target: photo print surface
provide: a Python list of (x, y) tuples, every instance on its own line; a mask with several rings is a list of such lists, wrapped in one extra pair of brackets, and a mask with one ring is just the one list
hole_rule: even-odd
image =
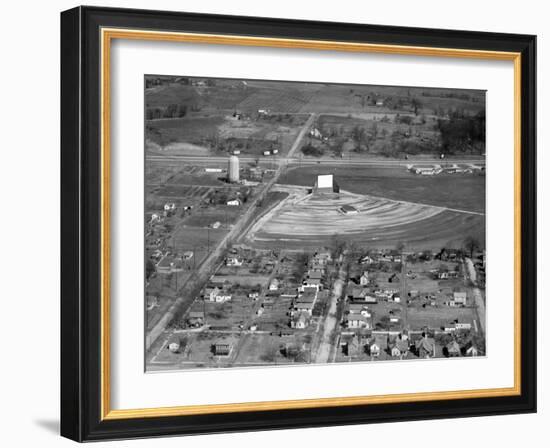
[(316, 363), (403, 361), (485, 356), (485, 206), (485, 131), (486, 91), (373, 85), (355, 85), (149, 75), (144, 80), (145, 112), (145, 214), (144, 221), (145, 279), (145, 355), (147, 371), (211, 368), (260, 367)]

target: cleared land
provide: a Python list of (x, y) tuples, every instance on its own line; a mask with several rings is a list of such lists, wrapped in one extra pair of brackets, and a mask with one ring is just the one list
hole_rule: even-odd
[[(415, 182), (419, 188), (412, 192), (404, 184), (395, 186), (392, 191), (393, 199), (357, 193), (382, 187), (382, 182), (390, 184), (395, 178), (378, 176), (380, 183), (373, 188), (369, 180), (365, 180), (359, 175), (364, 168), (342, 168), (335, 177), (340, 187), (353, 188), (356, 192), (342, 191), (338, 194), (308, 194), (308, 190), (286, 185), (278, 188), (294, 191), (291, 195), (258, 220), (249, 233), (248, 240), (258, 247), (312, 247), (326, 245), (333, 235), (352, 240), (354, 244), (380, 248), (395, 247), (396, 243), (405, 242), (411, 248), (438, 250), (442, 247), (460, 247), (465, 235), (477, 237), (483, 246), (485, 239), (485, 216), (480, 212), (464, 213), (446, 208), (447, 204), (439, 199), (437, 178), (403, 177), (408, 182)], [(455, 199), (450, 202), (464, 211), (466, 206), (481, 202), (480, 191), (474, 188), (480, 176), (464, 177), (457, 178), (472, 185), (472, 197), (463, 197), (447, 184), (446, 192)], [(296, 182), (301, 185), (312, 185), (317, 174), (326, 172), (324, 168), (308, 167), (290, 171), (282, 181)], [(357, 214), (344, 214), (341, 210), (342, 205), (350, 205), (357, 210)], [(403, 170), (380, 169), (382, 173), (390, 176), (395, 170), (402, 174)], [(409, 202), (411, 198), (418, 199), (417, 194), (424, 198), (424, 203)], [(439, 206), (428, 204), (430, 200), (443, 204)], [(425, 191), (426, 197), (419, 191)], [(395, 182), (399, 184), (399, 177)]]
[(291, 168), (280, 178), (279, 183), (312, 187), (315, 182), (317, 176), (321, 174), (333, 174), (341, 189), (354, 193), (384, 197), (389, 199), (412, 202), (484, 213), (485, 209), (485, 176), (472, 174), (442, 174), (435, 176), (421, 176), (410, 173), (404, 167), (396, 168), (364, 167), (354, 166), (308, 166)]

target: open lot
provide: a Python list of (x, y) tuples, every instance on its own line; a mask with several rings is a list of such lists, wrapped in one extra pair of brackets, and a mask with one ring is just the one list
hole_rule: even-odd
[(405, 167), (391, 168), (351, 166), (334, 166), (320, 165), (290, 168), (279, 180), (279, 184), (299, 185), (309, 187), (313, 186), (318, 175), (327, 174), (333, 174), (335, 180), (342, 189), (353, 193), (373, 195), (395, 200), (415, 202), (424, 204), (484, 213), (485, 209), (485, 176), (477, 174), (442, 174), (435, 176), (419, 176), (409, 172)]

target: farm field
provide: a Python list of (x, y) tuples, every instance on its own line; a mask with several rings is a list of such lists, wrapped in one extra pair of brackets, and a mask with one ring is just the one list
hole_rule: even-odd
[(354, 113), (369, 112), (390, 113), (395, 111), (392, 104), (389, 100), (382, 106), (373, 105), (369, 100), (380, 97), (394, 99), (400, 99), (405, 102), (412, 93), (420, 97), (429, 98), (429, 104), (424, 104), (422, 109), (423, 113), (435, 113), (438, 108), (457, 108), (462, 107), (475, 112), (482, 110), (485, 106), (483, 91), (463, 91), (456, 89), (453, 95), (436, 89), (428, 89), (409, 87), (364, 85), (344, 85), (332, 84), (322, 86), (310, 100), (307, 104), (302, 107), (301, 112), (330, 113)]
[(408, 201), (431, 205), (483, 213), (485, 209), (485, 176), (472, 174), (442, 174), (435, 176), (418, 176), (407, 171), (405, 167), (393, 168), (346, 166), (323, 166), (309, 166), (290, 168), (279, 180), (280, 184), (298, 185), (310, 187), (314, 185), (317, 176), (323, 174), (333, 174), (341, 189), (354, 193), (378, 196), (399, 201)]

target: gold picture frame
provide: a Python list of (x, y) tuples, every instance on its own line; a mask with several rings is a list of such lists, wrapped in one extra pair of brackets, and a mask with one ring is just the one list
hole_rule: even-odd
[[(482, 36), (478, 37), (479, 48), (450, 47), (448, 41), (442, 38), (439, 45), (434, 37), (435, 45), (398, 43), (362, 42), (299, 37), (294, 38), (243, 34), (238, 35), (220, 32), (176, 31), (168, 29), (149, 29), (124, 25), (132, 20), (127, 12), (113, 13), (121, 19), (115, 27), (108, 19), (102, 24), (102, 9), (77, 9), (65, 13), (65, 28), (70, 32), (85, 33), (74, 22), (94, 19), (94, 37), (98, 52), (94, 57), (98, 64), (99, 84), (98, 94), (100, 118), (98, 138), (99, 146), (99, 242), (98, 265), (99, 281), (98, 369), (99, 404), (93, 405), (98, 414), (88, 417), (96, 420), (98, 425), (141, 420), (249, 413), (260, 413), (268, 411), (292, 411), (323, 408), (358, 407), (404, 403), (448, 402), (457, 400), (523, 398), (528, 394), (531, 401), (532, 390), (526, 390), (525, 361), (532, 362), (533, 354), (523, 352), (526, 317), (524, 292), (525, 280), (522, 268), (526, 255), (526, 248), (521, 225), (526, 215), (532, 213), (533, 204), (526, 202), (525, 185), (529, 180), (524, 177), (527, 169), (531, 170), (531, 160), (525, 167), (525, 153), (535, 149), (523, 133), (531, 124), (532, 117), (524, 112), (533, 105), (525, 103), (527, 76), (533, 76), (528, 69), (532, 58), (531, 39), (521, 36), (523, 47), (503, 38), (505, 49), (489, 49)], [(110, 201), (111, 171), (111, 47), (114, 40), (129, 40), (175, 42), (250, 47), (261, 47), (406, 55), (425, 57), (436, 57), (510, 61), (514, 68), (514, 233), (515, 237), (514, 246), (514, 387), (438, 392), (273, 401), (131, 409), (113, 409), (111, 405), (111, 349), (110, 340), (111, 324), (110, 287), (111, 205)], [(71, 438), (87, 440), (94, 431), (89, 428), (88, 436), (76, 437), (73, 422), (65, 432)], [(102, 438), (131, 436), (131, 431), (125, 430), (96, 436)], [(449, 32), (450, 38), (459, 43), (462, 36)], [(150, 435), (159, 430), (152, 422)], [(153, 20), (154, 12), (150, 12), (149, 20)], [(529, 381), (534, 373), (529, 369)], [(186, 26), (193, 16), (181, 25)], [(431, 30), (424, 30), (429, 37)]]

